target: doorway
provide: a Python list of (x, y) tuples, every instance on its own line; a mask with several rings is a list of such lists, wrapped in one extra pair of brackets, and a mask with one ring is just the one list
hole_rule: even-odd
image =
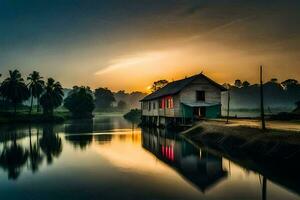
[(206, 108), (204, 107), (195, 107), (193, 110), (193, 116), (197, 119), (198, 118), (202, 118), (206, 116)]

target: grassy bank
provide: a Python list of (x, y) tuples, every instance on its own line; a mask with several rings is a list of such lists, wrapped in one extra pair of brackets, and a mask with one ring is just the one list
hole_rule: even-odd
[(46, 116), (41, 113), (34, 112), (30, 114), (27, 112), (17, 112), (16, 114), (9, 112), (0, 112), (0, 124), (19, 123), (61, 123), (70, 118), (70, 116), (69, 112), (56, 112), (52, 115), (54, 116)]
[[(31, 114), (29, 114), (29, 110), (30, 110), (28, 106), (24, 106), (20, 105), (22, 106), (18, 106), (16, 115), (14, 112), (13, 108), (9, 108), (0, 110), (0, 126), (1, 124), (20, 123), (33, 123), (37, 124), (42, 123), (62, 123), (67, 120), (71, 119), (78, 118), (78, 117), (72, 115), (67, 109), (62, 106), (61, 106), (54, 110), (53, 116), (47, 116), (43, 115), (42, 110), (41, 112), (37, 112), (37, 108), (34, 106)], [(94, 116), (89, 116), (85, 118), (90, 118)]]
[(221, 122), (209, 121), (200, 123), (192, 129), (185, 132), (185, 134), (194, 141), (201, 144), (226, 152), (244, 156), (251, 156), (260, 157), (264, 159), (276, 159), (274, 160), (299, 158), (300, 154), (300, 132), (295, 131), (275, 130), (270, 129), (270, 130), (266, 132), (262, 132), (259, 128), (254, 127), (240, 126), (234, 126), (226, 125)]
[(300, 165), (299, 161), (300, 155), (300, 132), (295, 131), (275, 130), (270, 130), (266, 132), (263, 132), (259, 129), (254, 127), (225, 125), (224, 123), (208, 121), (199, 124), (183, 133), (183, 136), (190, 140), (194, 144), (214, 153), (222, 156), (238, 164), (261, 174), (268, 179), (285, 186), (300, 194), (300, 176), (298, 172)]
[[(124, 114), (125, 113), (117, 112), (94, 112), (92, 116), (80, 117), (73, 116), (70, 112), (65, 109), (61, 108), (55, 110), (53, 116), (45, 116), (40, 112), (33, 111), (30, 115), (27, 109), (19, 110), (16, 114), (16, 115), (11, 111), (0, 111), (0, 125), (2, 124), (25, 123), (36, 123), (34, 124), (43, 123), (61, 123), (67, 120), (76, 119), (88, 119), (97, 117), (102, 116), (109, 116), (113, 117), (118, 116), (123, 116)], [(130, 116), (130, 120), (136, 120), (136, 117)]]

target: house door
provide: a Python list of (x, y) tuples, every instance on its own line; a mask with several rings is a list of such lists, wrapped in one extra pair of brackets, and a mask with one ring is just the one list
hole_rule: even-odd
[(199, 118), (205, 117), (206, 110), (205, 107), (198, 107), (193, 109), (193, 113), (194, 117)]
[(206, 117), (206, 107), (201, 107), (199, 108), (200, 110), (200, 117)]

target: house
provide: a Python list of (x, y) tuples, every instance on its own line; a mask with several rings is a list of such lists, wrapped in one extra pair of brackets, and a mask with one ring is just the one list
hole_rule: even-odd
[(184, 124), (202, 118), (218, 118), (221, 114), (221, 92), (226, 91), (225, 88), (201, 73), (187, 78), (171, 82), (162, 88), (148, 95), (141, 100), (142, 112), (142, 121), (147, 124), (162, 125), (167, 125), (171, 123), (182, 123)]

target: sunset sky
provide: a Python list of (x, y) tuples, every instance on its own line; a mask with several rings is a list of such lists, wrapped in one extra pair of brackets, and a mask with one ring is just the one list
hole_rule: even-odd
[(142, 0), (0, 0), (0, 71), (3, 75), (7, 75), (9, 69), (19, 69), (25, 76), (35, 69), (45, 77), (53, 77), (61, 82), (65, 88), (75, 85), (88, 85), (93, 88), (100, 87), (108, 87), (115, 91), (123, 89), (130, 91), (138, 90), (143, 91), (154, 81), (160, 79), (174, 80), (198, 73), (203, 72), (220, 83), (232, 82), (236, 79), (248, 80), (253, 83), (258, 81), (258, 68), (261, 63), (265, 66), (266, 80), (275, 77), (281, 80), (289, 78), (300, 79), (300, 0)]

